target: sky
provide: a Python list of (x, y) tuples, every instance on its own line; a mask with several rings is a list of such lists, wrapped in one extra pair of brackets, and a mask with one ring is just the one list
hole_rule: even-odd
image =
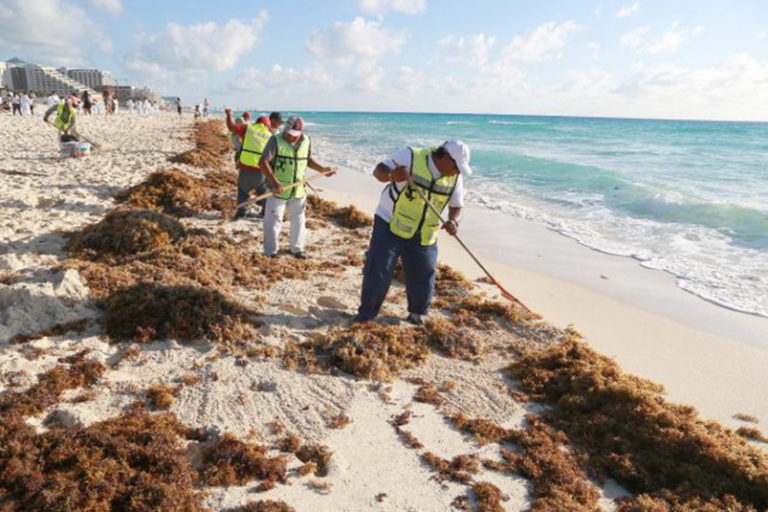
[(43, 65), (108, 69), (120, 84), (148, 86), (162, 95), (180, 96), (185, 104), (199, 103), (206, 96), (214, 106), (268, 110), (447, 112), (768, 121), (768, 0), (462, 0), (274, 0), (0, 0), (0, 59), (18, 58)]

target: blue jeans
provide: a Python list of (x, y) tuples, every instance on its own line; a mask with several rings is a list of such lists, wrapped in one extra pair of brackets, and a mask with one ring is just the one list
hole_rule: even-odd
[(365, 263), (360, 305), (356, 319), (363, 321), (371, 320), (378, 315), (389, 288), (397, 259), (401, 257), (405, 272), (408, 312), (423, 315), (427, 314), (432, 297), (435, 280), (438, 248), (436, 244), (422, 247), (419, 234), (411, 239), (404, 239), (392, 233), (387, 222), (376, 215), (370, 244)]

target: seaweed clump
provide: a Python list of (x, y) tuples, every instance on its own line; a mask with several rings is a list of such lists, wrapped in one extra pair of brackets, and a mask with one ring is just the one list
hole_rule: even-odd
[(71, 256), (94, 261), (111, 262), (169, 244), (183, 237), (187, 231), (176, 218), (160, 213), (147, 210), (117, 210), (109, 213), (100, 222), (88, 226), (73, 236), (67, 244), (67, 249)]
[(69, 429), (54, 427), (44, 434), (36, 434), (34, 429), (19, 419), (13, 419), (3, 414), (0, 423), (0, 438), (4, 442), (0, 454), (0, 506), (5, 510), (46, 511), (52, 510), (93, 512), (107, 510), (183, 510), (192, 512), (203, 511), (202, 498), (194, 489), (198, 477), (180, 444), (180, 436), (186, 436), (190, 431), (171, 415), (128, 414), (118, 418), (93, 424), (86, 428), (77, 425)]
[(661, 396), (661, 385), (623, 373), (614, 361), (598, 354), (577, 340), (570, 339), (546, 350), (529, 354), (508, 368), (507, 375), (520, 381), (522, 387), (533, 399), (547, 402), (552, 407), (546, 414), (547, 421), (566, 434), (579, 460), (594, 474), (601, 478), (611, 477), (637, 495), (622, 505), (622, 510), (639, 510), (643, 502), (664, 503), (667, 508), (657, 509), (694, 510), (721, 506), (724, 499), (736, 505), (731, 510), (768, 509), (768, 458), (737, 435), (716, 423), (700, 420), (692, 407), (667, 404)]
[(310, 216), (324, 217), (338, 226), (349, 229), (354, 229), (373, 226), (373, 219), (371, 216), (364, 213), (352, 205), (344, 207), (339, 207), (335, 202), (322, 199), (320, 197), (312, 195), (307, 197), (307, 211)]
[(486, 482), (481, 482), (474, 485), (472, 488), (473, 493), (477, 502), (478, 512), (503, 512), (504, 510), (501, 504), (504, 499), (502, 492), (493, 484)]
[(105, 311), (104, 322), (106, 333), (113, 339), (120, 341), (132, 341), (141, 343), (155, 340), (172, 339), (183, 341), (208, 340), (226, 345), (245, 340), (258, 339), (257, 328), (260, 324), (251, 318), (252, 313), (235, 304), (215, 290), (191, 286), (164, 286), (152, 283), (140, 283), (134, 286), (119, 290), (102, 301), (101, 305)]
[(211, 203), (206, 185), (203, 180), (191, 176), (177, 169), (171, 169), (154, 172), (140, 183), (115, 195), (116, 201), (129, 205), (135, 208), (157, 210), (164, 213), (184, 217), (193, 216), (203, 211), (212, 209)]
[(247, 443), (237, 440), (234, 436), (227, 434), (204, 449), (201, 455), (202, 464), (199, 470), (201, 478), (207, 485), (222, 486), (242, 485), (253, 480), (285, 483), (286, 479), (287, 466), (285, 458), (281, 456), (271, 458), (266, 456), (268, 449), (263, 446)]
[(310, 342), (306, 345), (321, 362), (359, 377), (377, 380), (391, 380), (402, 370), (419, 366), (427, 360), (429, 353), (423, 332), (414, 328), (405, 328), (380, 325), (371, 321), (346, 328), (332, 329), (326, 333), (315, 333)]
[(193, 149), (180, 153), (169, 158), (172, 163), (186, 164), (202, 168), (218, 168), (222, 166), (224, 162), (223, 157), (229, 153), (232, 149), (231, 142), (228, 137), (222, 121), (218, 120), (213, 120), (195, 124), (193, 132), (193, 139), (196, 145)]
[(474, 328), (469, 327), (462, 325), (457, 326), (452, 322), (440, 316), (433, 316), (425, 321), (425, 327), (428, 334), (428, 341), (435, 348), (449, 357), (472, 361), (476, 360), (486, 352), (487, 348)]

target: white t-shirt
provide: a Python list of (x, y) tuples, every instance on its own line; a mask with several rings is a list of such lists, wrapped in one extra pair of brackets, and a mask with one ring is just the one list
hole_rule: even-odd
[[(381, 193), (380, 201), (376, 210), (375, 214), (388, 223), (392, 220), (394, 206), (394, 202), (391, 197), (387, 185)], [(391, 157), (382, 162), (393, 171), (397, 165), (399, 165), (410, 168), (411, 164), (412, 154), (410, 147), (406, 146), (398, 151)], [(449, 207), (463, 208), (463, 176), (459, 175), (453, 192), (448, 203)], [(430, 154), (428, 157), (428, 167), (434, 179), (442, 176), (436, 167)], [(400, 192), (408, 183), (404, 181), (399, 183), (395, 182), (391, 184)]]

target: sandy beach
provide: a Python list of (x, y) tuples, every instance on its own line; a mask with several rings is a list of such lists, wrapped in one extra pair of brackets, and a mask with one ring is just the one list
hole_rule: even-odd
[[(379, 324), (352, 332), (347, 325), (358, 304), (362, 263), (371, 228), (348, 221), (375, 210), (378, 186), (372, 178), (346, 169), (318, 186), (322, 200), (309, 209), (308, 263), (302, 265), (283, 255), (276, 264), (261, 259), (261, 221), (223, 222), (218, 200), (233, 204), (231, 153), (214, 155), (223, 169), (168, 161), (195, 147), (192, 117), (123, 115), (79, 118), (79, 130), (104, 146), (87, 158), (58, 160), (55, 134), (38, 116), (28, 120), (0, 116), (0, 408), (0, 435), (45, 447), (70, 437), (84, 453), (98, 453), (91, 440), (123, 435), (136, 445), (130, 426), (173, 416), (183, 427), (146, 427), (169, 437), (145, 443), (168, 448), (158, 465), (172, 475), (155, 486), (143, 483), (151, 469), (119, 491), (140, 511), (162, 503), (168, 510), (425, 511), (464, 510), (661, 510), (677, 499), (691, 510), (704, 501), (720, 507), (732, 496), (756, 508), (768, 503), (767, 443), (743, 440), (732, 431), (740, 427), (768, 430), (768, 320), (722, 309), (678, 290), (667, 275), (641, 268), (633, 261), (597, 253), (530, 223), (512, 221), (476, 207), (468, 207), (461, 233), (503, 284), (542, 318), (541, 322), (498, 302), (494, 286), (476, 281), (482, 274), (454, 241), (441, 235), (441, 261), (467, 277), (466, 281), (445, 268), (438, 281), (434, 322), (422, 330), (406, 326), (404, 284), (394, 282)], [(136, 204), (115, 202), (114, 195), (170, 168), (210, 196), (190, 214), (161, 213), (162, 205), (139, 215)], [(631, 434), (621, 448), (576, 427), (593, 417), (574, 404), (580, 392), (586, 404), (643, 404), (618, 414)], [(721, 485), (702, 477), (689, 495), (666, 487), (678, 470), (655, 470), (662, 457), (689, 453), (701, 449), (688, 461), (703, 475), (722, 469)], [(39, 486), (3, 475), (0, 497), (17, 510), (43, 499)], [(55, 491), (87, 488), (83, 481), (100, 478), (59, 460), (45, 470), (58, 475)], [(132, 230), (121, 243), (149, 244), (143, 253), (99, 251), (109, 243), (102, 228)], [(625, 372), (664, 385), (667, 395), (628, 376), (587, 348), (614, 359)], [(79, 375), (57, 387), (46, 384), (56, 368)], [(667, 438), (669, 424), (685, 439), (678, 445), (649, 442)], [(26, 471), (22, 455), (2, 453), (20, 473)], [(174, 296), (184, 299), (184, 314), (173, 314)], [(162, 336), (186, 328), (191, 340)], [(661, 396), (671, 404), (691, 405), (699, 412), (662, 404)], [(592, 382), (577, 391), (562, 382)]]

